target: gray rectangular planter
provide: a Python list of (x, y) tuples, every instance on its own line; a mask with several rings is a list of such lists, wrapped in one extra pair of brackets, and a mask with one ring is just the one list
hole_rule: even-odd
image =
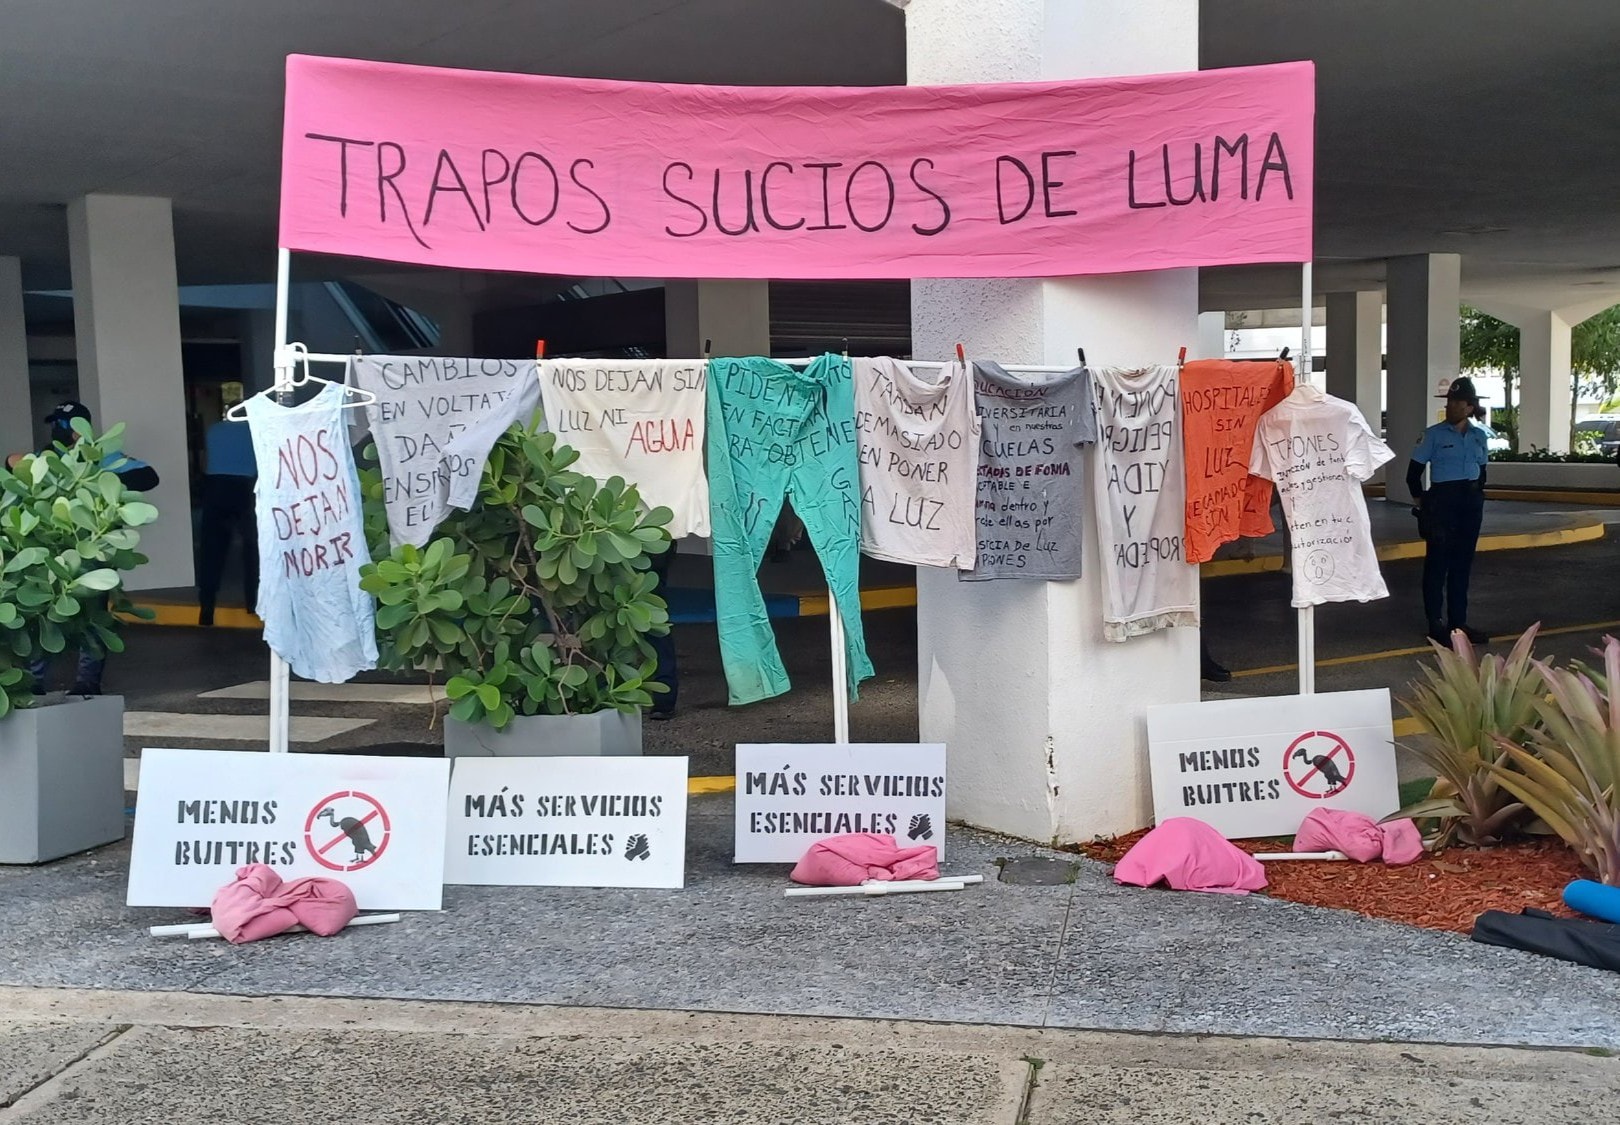
[(0, 864), (38, 864), (122, 840), (125, 834), (123, 711), (122, 697), (105, 696), (90, 698), (73, 697), (14, 712), (0, 721)]
[(449, 717), (445, 719), (445, 755), (451, 758), (466, 756), (640, 756), (642, 752), (642, 719), (639, 713), (626, 714), (613, 709), (589, 714), (566, 716), (517, 716), (504, 729), (497, 731), (485, 724), (468, 723)]

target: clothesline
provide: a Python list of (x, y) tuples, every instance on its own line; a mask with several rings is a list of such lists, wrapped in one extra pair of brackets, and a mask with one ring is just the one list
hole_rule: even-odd
[[(1037, 365), (1003, 364), (1004, 369), (1012, 373), (1052, 374), (1063, 373), (1073, 370), (1076, 365)], [(347, 364), (357, 353), (308, 353), (306, 357), (301, 354), (300, 359), (306, 358), (311, 362)], [(941, 361), (906, 359), (898, 361), (912, 368), (942, 368), (954, 361)], [(777, 360), (785, 364), (808, 363), (819, 357), (800, 357)], [(578, 357), (557, 356), (544, 359), (536, 362), (565, 362)], [(715, 356), (708, 360), (698, 359), (693, 362), (710, 362)]]

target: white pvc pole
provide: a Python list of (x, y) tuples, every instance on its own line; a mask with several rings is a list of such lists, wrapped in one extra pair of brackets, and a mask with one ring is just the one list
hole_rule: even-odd
[[(210, 923), (153, 926), (149, 928), (150, 935), (156, 937), (185, 937), (190, 940), (217, 938), (221, 936), (218, 930)], [(398, 912), (388, 914), (359, 915), (349, 921), (344, 928), (349, 928), (398, 922), (402, 918)], [(283, 933), (297, 933), (308, 932), (303, 925), (294, 925)]]
[[(287, 753), (290, 747), (289, 726), (290, 716), (289, 669), (285, 661), (272, 649), (270, 659), (269, 681), (270, 701), (268, 751), (275, 753)], [(283, 352), (288, 342), (289, 296), (290, 290), (290, 251), (281, 247), (278, 251), (276, 288), (274, 377), (277, 402), (282, 405), (292, 377), (291, 370), (282, 366)]]
[(834, 716), (834, 741), (836, 745), (847, 745), (849, 741), (849, 698), (845, 635), (836, 596), (829, 586), (829, 610)]
[(1347, 861), (1349, 857), (1345, 853), (1334, 850), (1317, 852), (1257, 853), (1251, 855), (1253, 859), (1263, 862), (1280, 861)]
[(959, 891), (964, 889), (965, 883), (949, 880), (932, 881), (900, 881), (871, 883), (855, 886), (817, 887), (799, 887), (789, 888), (784, 891), (784, 897), (866, 896), (873, 897), (900, 894)]
[[(1315, 657), (1314, 606), (1308, 606), (1298, 610), (1298, 643), (1299, 695), (1312, 695), (1315, 691)], [(1314, 383), (1314, 373), (1312, 369), (1312, 351), (1313, 263), (1307, 260), (1302, 267), (1302, 332), (1299, 359), (1299, 379)], [(1293, 558), (1294, 565), (1300, 565), (1300, 559)], [(1284, 533), (1291, 535), (1291, 530), (1286, 528)]]

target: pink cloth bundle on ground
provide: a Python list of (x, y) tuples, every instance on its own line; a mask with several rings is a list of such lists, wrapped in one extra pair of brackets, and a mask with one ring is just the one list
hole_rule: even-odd
[(1225, 839), (1212, 826), (1193, 818), (1182, 817), (1167, 820), (1138, 841), (1116, 865), (1113, 876), (1118, 883), (1147, 887), (1163, 882), (1177, 890), (1238, 894), (1264, 889), (1268, 883), (1262, 864)]
[(1409, 819), (1380, 824), (1364, 814), (1346, 810), (1324, 808), (1314, 810), (1306, 816), (1295, 838), (1294, 849), (1300, 852), (1336, 850), (1357, 861), (1365, 863), (1380, 860), (1390, 865), (1410, 864), (1422, 856), (1424, 851), (1421, 836), (1414, 822)]
[(331, 878), (311, 877), (285, 883), (273, 869), (260, 863), (238, 869), (236, 879), (216, 893), (212, 906), (212, 924), (227, 941), (240, 944), (279, 934), (298, 924), (319, 935), (329, 936), (343, 929), (359, 913), (354, 894), (345, 884)]
[(814, 843), (790, 873), (793, 882), (815, 886), (857, 886), (868, 880), (894, 881), (909, 880), (933, 880), (938, 878), (937, 851), (931, 844), (901, 849), (893, 836), (867, 833), (858, 833), (827, 838)]

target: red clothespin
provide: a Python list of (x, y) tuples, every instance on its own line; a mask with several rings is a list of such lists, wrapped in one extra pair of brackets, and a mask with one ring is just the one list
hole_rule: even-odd
[(1184, 346), (1179, 349), (1177, 365), (1180, 366), (1184, 366), (1186, 359), (1187, 348)]
[(536, 360), (543, 360), (545, 355), (545, 341), (539, 338), (536, 342)]
[(965, 352), (964, 347), (961, 343), (957, 343), (955, 347), (956, 354), (958, 361), (965, 364)]

